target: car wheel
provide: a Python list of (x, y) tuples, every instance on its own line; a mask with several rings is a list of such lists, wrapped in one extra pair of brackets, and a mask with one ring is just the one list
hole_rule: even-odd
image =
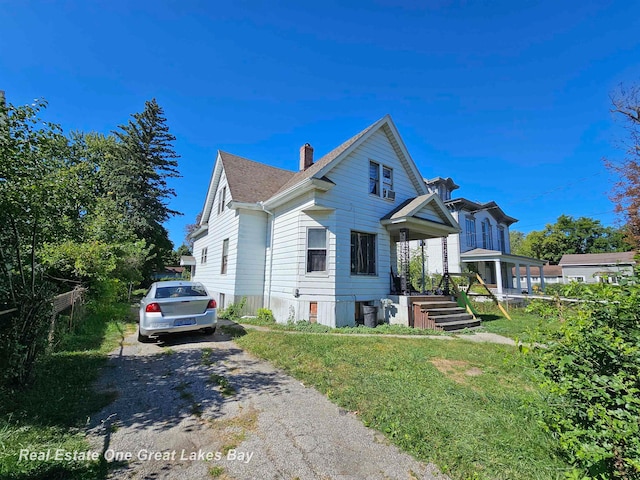
[(138, 330), (138, 342), (143, 343), (149, 343), (153, 340), (148, 336), (140, 334), (140, 330)]
[(208, 327), (203, 330), (203, 331), (205, 335), (212, 335), (215, 333), (216, 327)]

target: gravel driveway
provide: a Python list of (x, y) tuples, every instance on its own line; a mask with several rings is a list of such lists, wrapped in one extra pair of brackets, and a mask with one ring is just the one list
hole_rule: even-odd
[(319, 393), (240, 349), (228, 336), (218, 332), (212, 337), (199, 334), (178, 336), (156, 344), (139, 344), (135, 335), (128, 336), (119, 349), (111, 353), (109, 363), (97, 385), (100, 390), (117, 392), (117, 400), (90, 419), (89, 436), (92, 446), (115, 464), (109, 478), (154, 479), (194, 479), (209, 478), (234, 479), (447, 479), (432, 465), (422, 464), (388, 443), (382, 435), (365, 427), (356, 416), (337, 407)]

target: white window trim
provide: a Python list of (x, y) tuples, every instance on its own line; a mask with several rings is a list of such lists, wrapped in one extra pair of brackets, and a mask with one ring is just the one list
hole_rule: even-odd
[[(375, 197), (382, 199), (389, 202), (394, 202), (396, 199), (384, 198), (384, 192), (385, 188), (390, 191), (394, 191), (394, 168), (372, 159), (369, 159), (368, 170), (368, 180), (367, 189), (370, 190), (370, 185), (369, 183), (371, 179), (370, 173), (371, 165), (373, 164), (377, 165), (378, 175), (378, 193), (373, 193), (369, 191), (369, 195)], [(389, 188), (385, 187), (384, 174), (384, 169), (390, 170), (391, 175)]]
[(203, 247), (201, 250), (201, 252), (200, 263), (204, 265), (205, 264), (207, 263), (208, 251), (208, 247)]
[[(305, 235), (305, 258), (304, 260), (305, 264), (304, 266), (305, 276), (322, 277), (329, 277), (329, 231), (327, 227), (319, 226), (310, 226), (306, 228)], [(307, 270), (308, 254), (309, 248), (308, 244), (309, 236), (309, 230), (313, 229), (325, 229), (325, 271), (316, 271), (308, 272)], [(315, 248), (311, 250), (322, 250)]]
[(350, 260), (349, 265), (350, 265), (349, 269), (351, 277), (366, 278), (379, 278), (379, 261), (378, 252), (379, 248), (378, 241), (378, 234), (359, 230), (350, 230), (350, 241), (349, 252), (351, 256), (351, 236), (353, 233), (357, 233), (374, 236), (374, 251), (375, 273), (355, 273), (351, 271), (351, 257), (348, 259)]

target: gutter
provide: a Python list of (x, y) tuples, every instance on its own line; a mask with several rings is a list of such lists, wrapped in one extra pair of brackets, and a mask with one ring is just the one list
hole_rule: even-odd
[(270, 234), (271, 238), (269, 240), (270, 250), (269, 267), (268, 271), (269, 277), (268, 281), (267, 296), (268, 299), (267, 304), (267, 308), (270, 309), (271, 305), (271, 297), (272, 277), (272, 273), (274, 250), (274, 245), (273, 243), (275, 227), (275, 216), (273, 212), (266, 209), (263, 201), (256, 204), (266, 213), (271, 216), (272, 220), (272, 225), (270, 230)]

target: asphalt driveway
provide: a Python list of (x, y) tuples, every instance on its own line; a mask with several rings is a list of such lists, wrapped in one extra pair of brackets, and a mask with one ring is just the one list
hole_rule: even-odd
[(212, 337), (199, 334), (174, 337), (165, 343), (139, 344), (135, 335), (128, 336), (121, 347), (112, 353), (97, 388), (115, 393), (116, 400), (89, 420), (88, 435), (93, 448), (114, 464), (109, 478), (152, 479), (192, 479), (196, 478), (251, 479), (447, 479), (432, 465), (422, 464), (388, 443), (382, 435), (363, 426), (355, 414), (338, 408), (321, 394), (242, 350), (227, 336), (219, 332)]

